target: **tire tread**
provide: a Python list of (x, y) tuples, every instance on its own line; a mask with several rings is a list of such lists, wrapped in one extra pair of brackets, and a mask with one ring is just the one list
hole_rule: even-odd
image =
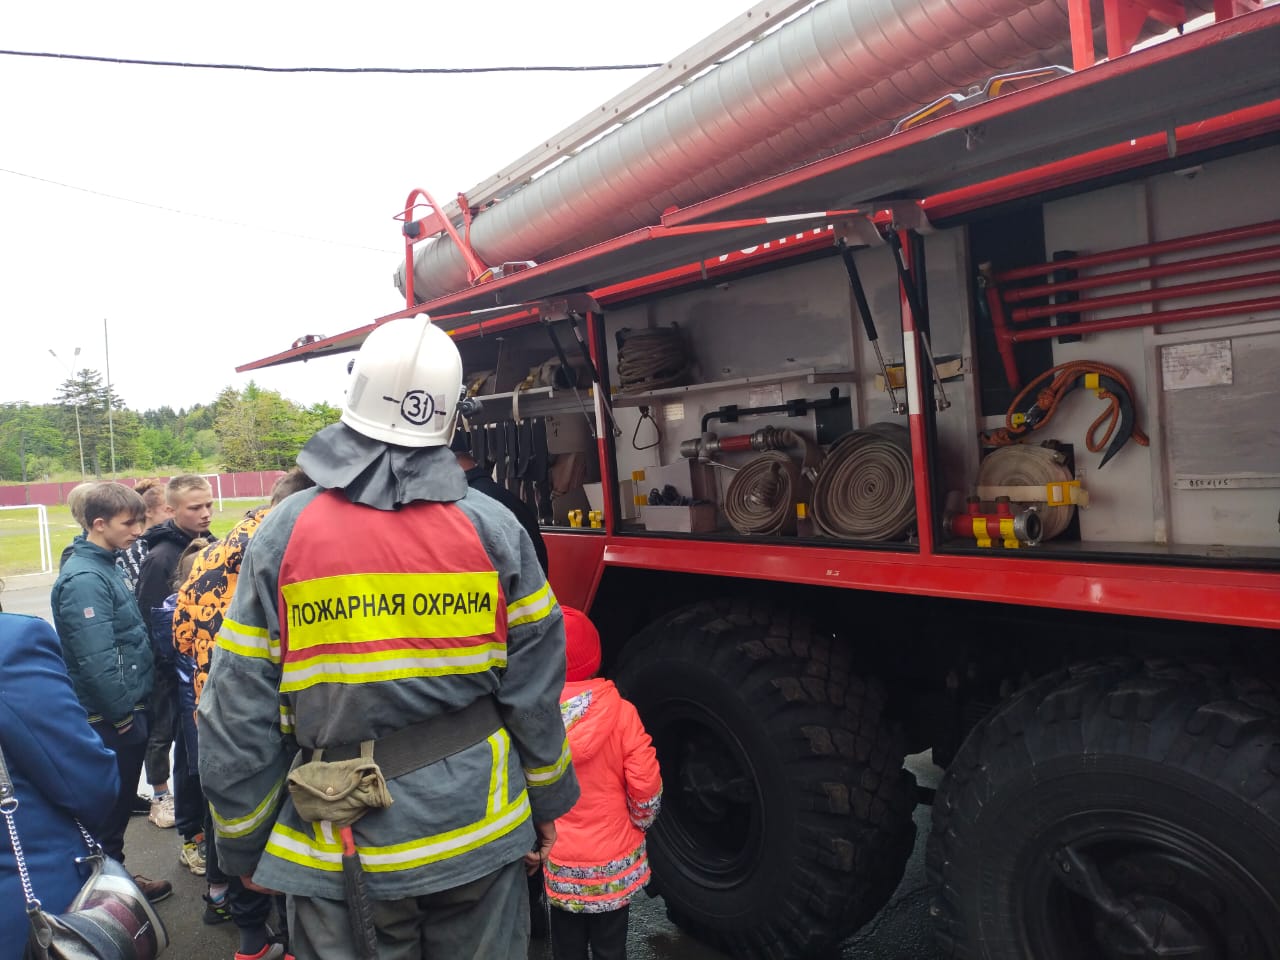
[(656, 621), (629, 642), (618, 667), (619, 683), (625, 697), (627, 678), (646, 662), (693, 661), (708, 667), (738, 690), (784, 757), (794, 803), (800, 814), (797, 832), (800, 841), (784, 877), (777, 878), (776, 911), (746, 929), (722, 929), (684, 912), (668, 898), (668, 915), (681, 927), (734, 957), (779, 960), (806, 957), (831, 946), (866, 922), (892, 894), (914, 843), (914, 779), (903, 769), (904, 737), (882, 717), (887, 697), (883, 686), (853, 674), (853, 655), (837, 639), (816, 632), (807, 617), (759, 602), (726, 599), (695, 604)]
[(1161, 660), (1108, 659), (1074, 665), (1034, 681), (1000, 706), (971, 732), (945, 775), (936, 795), (925, 870), (935, 892), (929, 907), (941, 956), (963, 960), (987, 956), (963, 917), (961, 892), (956, 885), (957, 862), (968, 854), (967, 831), (1013, 770), (1057, 757), (1086, 753), (1123, 755), (1169, 765), (1233, 794), (1280, 824), (1280, 702), (1274, 686), (1259, 677), (1208, 664)]

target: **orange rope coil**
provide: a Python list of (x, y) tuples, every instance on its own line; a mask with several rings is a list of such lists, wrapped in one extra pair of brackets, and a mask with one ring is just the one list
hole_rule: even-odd
[[(1126, 375), (1114, 367), (1092, 361), (1079, 360), (1065, 363), (1050, 368), (1029, 382), (1015, 398), (1006, 413), (1005, 426), (984, 435), (985, 444), (992, 446), (1003, 446), (1014, 444), (1029, 431), (1043, 429), (1052, 419), (1064, 397), (1080, 375), (1092, 373), (1107, 377), (1122, 385), (1132, 400), (1134, 391)], [(1097, 389), (1098, 398), (1108, 401), (1107, 409), (1094, 420), (1086, 434), (1086, 446), (1092, 452), (1102, 452), (1108, 445), (1120, 418), (1120, 406), (1118, 398), (1109, 390)], [(1021, 412), (1025, 400), (1032, 392), (1037, 391), (1036, 405), (1045, 411), (1044, 416), (1032, 425), (1018, 424), (1014, 418)], [(1135, 442), (1144, 447), (1149, 445), (1149, 438), (1134, 422), (1130, 436)], [(1105, 425), (1106, 429), (1101, 438), (1096, 438), (1097, 431)], [(1046, 388), (1038, 389), (1047, 379), (1052, 381)]]

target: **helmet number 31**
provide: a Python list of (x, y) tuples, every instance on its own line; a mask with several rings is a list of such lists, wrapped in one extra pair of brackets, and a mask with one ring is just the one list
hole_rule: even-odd
[[(421, 389), (408, 391), (399, 401), (401, 416), (411, 424), (420, 425), (427, 423), (436, 413), (443, 415), (443, 411), (438, 411), (433, 396)], [(396, 402), (396, 397), (384, 397), (387, 401)]]

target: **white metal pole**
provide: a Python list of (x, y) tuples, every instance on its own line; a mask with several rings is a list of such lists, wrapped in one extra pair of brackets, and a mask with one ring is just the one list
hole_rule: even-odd
[(114, 480), (116, 469), (113, 426), (113, 396), (109, 363), (109, 340), (107, 319), (104, 317), (104, 334), (105, 368), (107, 392), (107, 411), (109, 431), (111, 470), (111, 474)]
[(86, 473), (79, 412), (79, 403), (74, 404), (74, 410), (80, 463), (82, 475), (82, 481), (86, 480)]
[(47, 515), (47, 509), (45, 505), (39, 504), (37, 513), (38, 517), (41, 572), (46, 574), (52, 572), (52, 564), (51, 541)]

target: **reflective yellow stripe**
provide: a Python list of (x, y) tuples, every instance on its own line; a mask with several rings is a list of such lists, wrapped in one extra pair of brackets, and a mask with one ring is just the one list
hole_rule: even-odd
[[(505, 835), (522, 824), (531, 815), (527, 793), (523, 790), (518, 797), (480, 820), (451, 831), (399, 844), (384, 846), (356, 846), (364, 871), (369, 872), (392, 872), (411, 869), (465, 854)], [(281, 859), (312, 869), (333, 872), (341, 871), (341, 843), (331, 843), (277, 823), (265, 847), (266, 852)]]
[(275, 815), (284, 783), (282, 778), (273, 787), (266, 797), (245, 817), (226, 819), (211, 805), (211, 814), (215, 824), (215, 831), (218, 835), (230, 838), (245, 836), (251, 833)]
[(270, 638), (267, 629), (243, 624), (224, 618), (216, 639), (216, 645), (237, 655), (256, 659), (269, 659), (276, 663), (280, 660), (279, 644)]
[(399, 573), (356, 574), (301, 581), (280, 588), (285, 604), (291, 652), (339, 639), (347, 643), (382, 640), (397, 637), (426, 637), (441, 638), (485, 636), (495, 633), (497, 604), (500, 596), (497, 571), (419, 574)]
[(259, 638), (265, 642), (268, 637), (268, 632), (266, 628), (244, 624), (224, 617), (221, 629), (238, 635), (245, 638)]
[(340, 838), (334, 833), (332, 821), (325, 820), (313, 823), (313, 832), (318, 846), (322, 847), (330, 845), (340, 844)]
[(292, 733), (294, 730), (295, 719), (294, 714), (291, 708), (282, 703), (279, 708), (279, 720), (280, 728), (282, 733)]
[(397, 661), (413, 664), (426, 661), (443, 666), (506, 658), (506, 644), (502, 642), (490, 642), (475, 645), (436, 649), (399, 648), (389, 650), (363, 651), (348, 653), (320, 653), (310, 656), (300, 656), (287, 662), (283, 668), (285, 673), (312, 664), (328, 663), (332, 664), (345, 662), (355, 665), (370, 663), (388, 664)]
[(507, 664), (505, 643), (466, 648), (465, 654), (458, 651), (437, 651), (435, 656), (427, 656), (429, 652), (415, 651), (412, 656), (405, 656), (405, 651), (389, 651), (391, 659), (382, 659), (382, 654), (352, 655), (335, 654), (315, 656), (296, 663), (286, 663), (282, 671), (281, 692), (293, 692), (323, 683), (360, 684), (380, 681), (426, 677), (463, 675), (504, 668)]
[(556, 600), (549, 582), (544, 582), (543, 586), (533, 593), (509, 604), (507, 610), (509, 627), (536, 621), (546, 617), (556, 608)]
[(505, 729), (499, 729), (487, 739), (491, 750), (491, 770), (488, 807), (490, 815), (497, 814), (507, 801), (508, 788), (509, 736)]
[(572, 761), (569, 743), (566, 737), (564, 741), (561, 754), (555, 763), (549, 766), (537, 768), (524, 768), (526, 783), (532, 786), (545, 786), (559, 780), (570, 766)]
[(278, 823), (274, 826), (264, 850), (282, 859), (310, 868), (336, 872), (341, 870), (341, 844), (336, 842), (332, 843), (322, 840), (317, 836), (309, 836)]

